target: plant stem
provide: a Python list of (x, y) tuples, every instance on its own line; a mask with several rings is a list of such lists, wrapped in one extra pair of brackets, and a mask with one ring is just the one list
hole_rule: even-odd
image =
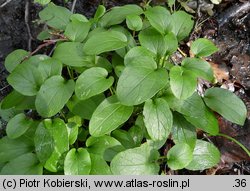
[(235, 139), (227, 135), (220, 133), (219, 132), (218, 136), (221, 136), (226, 138), (232, 141), (240, 146), (248, 155), (250, 158), (250, 151), (241, 143)]
[(61, 110), (59, 114), (60, 114), (60, 115), (65, 121), (66, 117), (62, 110)]
[(111, 95), (114, 95), (115, 93), (115, 89), (112, 87), (109, 88), (109, 89), (111, 93)]
[(74, 79), (74, 77), (72, 73), (72, 72), (68, 66), (67, 69), (69, 75), (71, 79)]
[(179, 47), (178, 50), (182, 55), (182, 56), (187, 57), (187, 56)]
[(161, 156), (157, 159), (159, 160), (163, 159), (167, 159), (167, 156)]
[(164, 56), (160, 58), (158, 64), (159, 62), (158, 66), (159, 68), (163, 68), (165, 63), (165, 61), (168, 55), (166, 53)]
[(163, 67), (165, 67), (165, 62), (168, 56), (166, 53), (163, 59), (162, 66)]
[(113, 88), (109, 88), (111, 95), (114, 95), (114, 93), (112, 89)]
[(35, 54), (40, 50), (43, 48), (56, 43), (60, 41), (67, 41), (67, 39), (56, 39), (54, 40), (46, 40), (42, 41), (45, 43), (40, 45), (36, 48), (36, 49), (23, 59), (23, 60), (27, 59)]
[(146, 5), (149, 6), (152, 0), (149, 0)]
[(171, 5), (170, 10), (171, 14), (173, 14), (173, 9)]
[(166, 155), (164, 156), (160, 156), (157, 161), (159, 163), (161, 163), (165, 161), (167, 162), (167, 156)]
[(133, 29), (133, 38), (135, 38), (135, 31)]

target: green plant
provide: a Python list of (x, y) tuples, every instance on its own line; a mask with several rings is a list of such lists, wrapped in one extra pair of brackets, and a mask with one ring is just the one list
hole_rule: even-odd
[[(38, 3), (42, 5), (46, 5), (52, 1), (50, 0), (34, 0), (34, 3)], [(65, 4), (66, 3), (70, 0), (64, 0)]]
[[(192, 16), (182, 11), (177, 11), (172, 14), (165, 8), (159, 6), (153, 7), (147, 6), (145, 10), (136, 5), (127, 5), (120, 7), (115, 7), (107, 13), (104, 6), (100, 5), (93, 18), (89, 20), (82, 15), (72, 13), (67, 9), (50, 3), (39, 13), (40, 19), (49, 26), (47, 30), (39, 34), (38, 39), (45, 41), (38, 49), (31, 53), (24, 50), (16, 50), (7, 56), (5, 63), (6, 68), (10, 73), (7, 79), (9, 83), (14, 89), (1, 103), (1, 115), (8, 123), (6, 131), (7, 135), (0, 140), (0, 162), (1, 174), (89, 174), (160, 174), (160, 164), (167, 164), (169, 168), (176, 170), (185, 168), (191, 170), (202, 170), (212, 167), (220, 161), (220, 154), (218, 150), (212, 143), (197, 139), (196, 132), (196, 127), (211, 135), (220, 135), (218, 123), (213, 110), (232, 122), (243, 125), (246, 117), (246, 107), (238, 97), (229, 91), (215, 87), (208, 89), (203, 92), (196, 93), (197, 79), (202, 78), (212, 83), (214, 78), (210, 66), (202, 57), (208, 56), (217, 51), (215, 45), (207, 39), (198, 39), (192, 43), (191, 48), (194, 58), (184, 58), (181, 63), (175, 63), (171, 56), (177, 51), (179, 42), (188, 37), (193, 25)], [(56, 44), (52, 57), (45, 55), (35, 55), (40, 48), (51, 45)], [(169, 149), (166, 155), (160, 156), (160, 150), (165, 144), (168, 139), (172, 139), (175, 145)]]

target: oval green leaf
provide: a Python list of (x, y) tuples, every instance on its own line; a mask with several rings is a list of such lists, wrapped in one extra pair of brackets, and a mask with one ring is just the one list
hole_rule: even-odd
[(66, 8), (61, 6), (58, 6), (53, 3), (49, 3), (48, 6), (41, 11), (39, 12), (39, 16), (42, 21), (46, 22), (46, 24), (54, 28), (62, 30), (66, 30), (65, 29), (70, 20), (70, 16), (73, 14)]
[(78, 78), (76, 82), (75, 91), (77, 97), (81, 100), (85, 100), (93, 96), (101, 93), (108, 89), (113, 83), (114, 82), (114, 78), (112, 76), (108, 78), (107, 79), (108, 74), (107, 70), (103, 68), (98, 67), (94, 67), (84, 71)]
[(88, 151), (91, 153), (97, 154), (103, 156), (105, 150), (109, 148), (110, 147), (112, 147), (117, 146), (122, 144), (114, 138), (110, 136), (106, 135), (104, 135), (100, 137), (94, 137), (92, 136), (88, 138), (86, 142), (86, 146), (88, 147)]
[(94, 137), (92, 136), (88, 138), (86, 142), (86, 146), (88, 147), (88, 151), (93, 154), (100, 155), (103, 159), (107, 161), (111, 161), (116, 154), (121, 151), (125, 149), (118, 140), (117, 140), (113, 137), (112, 137), (105, 135), (104, 136), (98, 137)]
[(23, 112), (23, 110), (17, 109), (14, 108), (14, 107), (7, 109), (3, 109), (1, 106), (2, 102), (0, 102), (0, 116), (3, 121), (7, 122), (11, 119), (16, 115)]
[(26, 51), (21, 49), (18, 49), (12, 52), (6, 57), (5, 62), (5, 67), (7, 71), (11, 73), (24, 59), (25, 57), (29, 55), (30, 54)]
[(119, 49), (125, 47), (127, 44), (127, 38), (123, 33), (115, 31), (105, 31), (103, 32), (97, 33), (89, 38), (86, 42), (83, 49), (85, 54), (92, 55), (96, 55), (106, 52)]
[(173, 110), (175, 110), (182, 114), (188, 122), (189, 122), (197, 128), (204, 130), (204, 131), (213, 135), (217, 135), (219, 132), (219, 128), (218, 121), (213, 112), (208, 108), (207, 107), (200, 96), (195, 92), (192, 96), (185, 100), (180, 100), (175, 97), (172, 93), (163, 98), (165, 98)]
[(27, 63), (31, 65), (35, 65), (33, 66), (38, 67), (41, 62), (46, 60), (49, 59), (50, 59), (50, 57), (44, 54), (38, 54), (33, 56), (32, 56), (27, 59), (24, 60), (22, 64), (25, 64), (23, 63), (27, 64)]
[(147, 131), (150, 137), (153, 141), (162, 140), (166, 140), (170, 133), (172, 128), (173, 122), (173, 118), (171, 110), (169, 108), (168, 104), (165, 100), (161, 98), (156, 98), (158, 99), (152, 100), (151, 99), (146, 101), (143, 109), (144, 121)]
[(78, 20), (72, 20), (67, 26), (65, 30), (64, 35), (70, 40), (76, 42), (82, 42), (87, 36), (91, 26), (90, 22), (82, 22)]
[(136, 105), (140, 104), (153, 97), (158, 91), (162, 89), (167, 85), (168, 81), (168, 74), (166, 70), (164, 69), (158, 69), (156, 70), (149, 68), (141, 66), (142, 67), (126, 67), (123, 71), (118, 81), (117, 88), (117, 94), (118, 98), (122, 104), (127, 105)]
[(186, 70), (182, 67), (178, 66), (173, 66), (170, 71), (170, 83), (171, 89), (174, 95), (179, 99), (186, 99), (191, 96), (194, 92), (196, 88), (197, 84), (197, 80), (196, 75), (192, 72), (188, 70)]
[(188, 145), (184, 143), (179, 143), (181, 144), (177, 144), (170, 149), (167, 154), (167, 163), (169, 167), (173, 170), (183, 169), (185, 167), (192, 161), (193, 157), (192, 153), (192, 149)]
[(228, 120), (232, 122), (243, 126), (247, 116), (247, 110), (245, 105), (243, 101), (233, 93), (228, 90), (220, 88), (211, 88), (207, 90), (206, 90), (204, 98), (204, 100), (207, 106), (221, 115)]
[(8, 77), (7, 80), (8, 82), (15, 90), (24, 95), (31, 96), (32, 96), (36, 95), (39, 90), (42, 83), (43, 83), (43, 79), (41, 74), (37, 67), (36, 67), (30, 63), (26, 62), (27, 63), (23, 63), (17, 66)]
[(118, 129), (116, 130), (111, 133), (112, 137), (113, 137), (119, 141), (126, 149), (133, 148), (135, 147), (135, 143), (132, 137), (128, 132), (129, 131), (121, 130), (123, 129)]
[(43, 31), (42, 31), (38, 34), (36, 38), (41, 41), (48, 39), (49, 39), (53, 36), (52, 35), (49, 31), (50, 30), (45, 30)]
[(146, 67), (152, 69), (156, 69), (157, 67), (157, 65), (155, 61), (154, 62), (154, 57), (155, 55), (150, 51), (144, 47), (140, 46), (137, 46), (133, 48), (125, 55), (124, 60), (124, 65), (126, 66), (137, 67), (135, 66), (142, 67)]
[(42, 175), (43, 173), (43, 167), (39, 162), (35, 154), (31, 153), (27, 153), (27, 154), (22, 155), (12, 160), (3, 167), (0, 174), (5, 175)]
[(192, 21), (192, 16), (183, 11), (177, 11), (173, 13), (170, 18), (171, 22), (171, 29), (173, 33), (177, 36), (178, 41), (180, 41), (189, 36), (190, 33), (193, 27), (194, 23), (193, 19)]
[(152, 26), (162, 34), (163, 34), (167, 33), (170, 29), (170, 13), (166, 8), (159, 6), (154, 6), (156, 7), (149, 8), (145, 13), (146, 16)]
[(75, 21), (79, 21), (85, 23), (89, 22), (89, 21), (84, 15), (76, 13), (77, 14), (73, 14), (70, 16), (70, 20), (74, 22)]
[(102, 156), (96, 154), (90, 153), (91, 163), (91, 169), (90, 174), (93, 175), (112, 175), (110, 168), (106, 161), (104, 160)]
[(213, 43), (213, 42), (207, 39), (203, 38), (200, 38), (196, 40), (191, 44), (191, 52), (198, 57), (204, 57), (209, 56), (214, 53), (218, 51), (218, 49)]
[(167, 48), (167, 43), (165, 37), (160, 33), (158, 31), (151, 27), (148, 28), (143, 30), (139, 33), (139, 40), (142, 46), (146, 48), (152, 52), (157, 55), (164, 56), (166, 52)]
[(182, 62), (181, 64), (184, 69), (185, 67), (185, 70), (189, 70), (194, 73), (195, 73), (196, 76), (204, 79), (209, 81), (213, 81), (214, 78), (213, 71), (209, 63), (202, 59), (198, 58), (185, 58)]
[(126, 18), (126, 23), (129, 29), (133, 31), (138, 31), (142, 29), (143, 25), (142, 21), (140, 16), (136, 15), (128, 15)]
[(29, 138), (25, 138), (21, 137), (16, 139), (11, 139), (6, 136), (0, 139), (0, 163), (4, 163), (10, 161), (15, 158), (26, 153), (33, 152), (34, 150), (33, 141)]
[(160, 167), (159, 166), (156, 162), (159, 156), (159, 155), (158, 151), (153, 149), (149, 146), (146, 144), (144, 144), (139, 147), (126, 150), (119, 153), (115, 156), (111, 162), (111, 170), (114, 175), (157, 175), (159, 171)]
[(197, 128), (204, 130), (204, 131), (213, 135), (217, 135), (219, 132), (218, 120), (217, 119), (212, 111), (208, 108), (207, 108), (202, 99), (197, 93), (194, 94), (188, 99), (184, 101), (183, 105), (181, 106), (180, 113), (184, 114), (185, 118), (192, 124)]
[[(86, 142), (86, 146), (88, 147), (88, 151), (93, 154), (98, 155), (102, 156), (101, 157), (106, 159), (105, 152), (108, 148), (109, 149), (120, 147), (122, 146), (120, 142), (113, 137), (106, 135), (99, 137), (94, 137), (92, 136), (88, 138)], [(108, 158), (113, 158), (113, 156), (108, 156)]]
[(160, 149), (166, 144), (166, 140), (160, 140), (154, 141), (150, 139), (147, 139), (147, 142), (149, 146), (153, 149), (159, 150)]
[[(66, 124), (67, 128), (69, 137), (69, 145), (73, 145), (77, 139), (78, 135), (79, 127), (79, 125), (74, 122), (69, 122)], [(76, 117), (78, 117), (77, 115)]]
[(83, 49), (83, 44), (79, 42), (64, 42), (57, 46), (52, 57), (59, 60), (66, 65), (70, 66), (79, 67), (90, 67), (94, 65), (95, 61), (95, 57), (93, 56), (89, 56), (85, 55), (82, 49)]
[(50, 157), (54, 150), (54, 140), (48, 129), (46, 129), (43, 122), (41, 122), (38, 126), (38, 127), (35, 133), (34, 140), (36, 154), (39, 160), (42, 164), (45, 164), (46, 162)]
[(131, 14), (138, 15), (139, 15), (143, 13), (143, 12), (142, 8), (137, 5), (126, 5), (124, 6), (117, 6), (111, 9), (111, 11), (107, 12), (100, 20), (100, 25), (103, 27), (107, 27), (118, 24), (122, 23), (126, 18), (129, 15), (133, 15)]
[(123, 27), (118, 25), (119, 26), (114, 26), (111, 28), (113, 32), (114, 31), (121, 32), (123, 34), (127, 37), (127, 45), (125, 47), (115, 50), (115, 51), (120, 57), (124, 58), (124, 57), (128, 51), (134, 47), (136, 47), (137, 44), (134, 38), (131, 33), (127, 29)]
[(142, 141), (144, 137), (144, 133), (145, 129), (138, 125), (135, 125), (131, 127), (128, 131), (129, 135), (132, 137), (133, 141), (136, 146), (140, 146)]
[(189, 145), (192, 150), (194, 149), (196, 142), (197, 137), (196, 132), (196, 128), (191, 124), (180, 114), (176, 112), (174, 114), (174, 119), (172, 132), (173, 140), (175, 143), (176, 144), (181, 144), (183, 143)]
[(90, 120), (89, 129), (91, 135), (94, 136), (99, 137), (108, 133), (115, 129), (120, 125), (127, 121), (128, 119), (131, 115), (133, 111), (133, 107), (131, 106), (125, 106), (120, 103), (115, 96), (113, 96), (106, 99), (97, 107), (92, 116)]
[(65, 158), (64, 165), (64, 174), (67, 175), (87, 175), (90, 173), (91, 167), (91, 160), (90, 155), (86, 149), (80, 148), (77, 149), (73, 148), (67, 154)]
[(193, 154), (193, 159), (189, 164), (189, 165), (185, 167), (186, 169), (193, 170), (203, 170), (208, 169), (214, 166), (219, 163), (220, 159), (220, 153), (218, 149), (212, 144), (208, 142), (200, 140), (198, 140), (197, 139), (196, 144)]
[(171, 55), (172, 54), (177, 50), (178, 46), (178, 41), (176, 36), (171, 32), (170, 32), (163, 38), (165, 38), (166, 52), (167, 55)]
[(99, 19), (105, 14), (106, 10), (105, 6), (101, 5), (99, 5), (95, 13), (94, 18), (95, 19)]
[(81, 118), (90, 120), (91, 117), (93, 113), (97, 107), (105, 98), (106, 97), (102, 94), (98, 95), (97, 95), (85, 100), (79, 100), (75, 95), (68, 101), (67, 106), (72, 113), (81, 117)]
[(8, 123), (6, 129), (7, 136), (12, 139), (15, 139), (19, 137), (25, 133), (29, 128), (33, 128), (31, 127), (36, 124), (33, 123), (33, 120), (29, 119), (24, 115), (26, 114), (20, 113), (13, 117)]
[(2, 100), (1, 109), (5, 109), (4, 110), (13, 108), (22, 110), (31, 109), (35, 109), (35, 96), (25, 96), (17, 92), (17, 91), (14, 90), (10, 93)]
[(44, 166), (47, 169), (52, 172), (57, 172), (59, 168), (59, 164), (62, 154), (69, 150), (69, 138), (67, 129), (66, 125), (62, 119), (57, 118), (52, 120), (51, 119), (47, 119), (43, 121), (43, 123), (44, 127), (48, 130), (51, 136), (53, 137), (54, 143), (53, 151), (50, 157), (46, 162)]
[(65, 81), (63, 77), (61, 76), (53, 76), (45, 81), (43, 85), (41, 87), (37, 95), (35, 103), (37, 111), (41, 116), (46, 117), (50, 117), (54, 115), (60, 111), (68, 101), (69, 99), (72, 95), (74, 91), (74, 88), (75, 84), (73, 80)]
[(49, 58), (44, 60), (40, 62), (39, 61), (38, 69), (40, 72), (42, 76), (44, 81), (49, 78), (56, 75), (61, 75), (62, 69), (63, 68), (62, 63), (58, 60), (51, 58)]

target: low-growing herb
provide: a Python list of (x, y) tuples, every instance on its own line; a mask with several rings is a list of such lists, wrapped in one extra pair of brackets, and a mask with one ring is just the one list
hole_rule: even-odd
[[(6, 131), (7, 135), (0, 139), (0, 174), (43, 174), (43, 172), (54, 174), (78, 175), (83, 174), (135, 174), (140, 175), (161, 173), (160, 164), (166, 164), (172, 171), (185, 168), (191, 170), (203, 170), (215, 166), (220, 160), (220, 152), (213, 144), (207, 141), (198, 139), (196, 133), (197, 129), (214, 136), (220, 136), (216, 112), (228, 120), (239, 125), (243, 125), (246, 118), (247, 111), (243, 102), (234, 94), (227, 90), (215, 87), (213, 72), (205, 57), (209, 56), (219, 49), (211, 41), (203, 38), (195, 40), (191, 45), (190, 49), (194, 57), (186, 57), (179, 63), (172, 59), (173, 54), (177, 51), (179, 43), (189, 36), (194, 24), (192, 16), (183, 11), (170, 11), (165, 7), (158, 6), (152, 7), (148, 5), (143, 8), (137, 5), (128, 5), (112, 8), (108, 13), (103, 5), (99, 6), (94, 18), (88, 19), (84, 16), (79, 14), (74, 14), (65, 8), (46, 1), (34, 1), (46, 5), (39, 15), (41, 20), (49, 27), (38, 36), (45, 43), (40, 47), (55, 45), (52, 56), (30, 53), (24, 50), (16, 50), (9, 54), (5, 61), (5, 67), (10, 73), (7, 79), (13, 90), (1, 103), (1, 115), (8, 123)], [(208, 81), (212, 87), (201, 92), (197, 92), (198, 77)], [(164, 153), (160, 152), (168, 140), (172, 140), (174, 144)], [(171, 8), (174, 1), (169, 1)], [(247, 151), (244, 146), (239, 145)]]

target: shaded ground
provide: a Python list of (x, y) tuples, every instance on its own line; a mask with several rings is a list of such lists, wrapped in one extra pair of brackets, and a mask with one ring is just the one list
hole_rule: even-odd
[[(220, 118), (220, 127), (222, 132), (235, 138), (241, 142), (250, 150), (250, 57), (250, 2), (247, 0), (225, 0), (220, 4), (213, 9), (215, 13), (214, 16), (208, 18), (206, 11), (197, 16), (197, 25), (190, 39), (191, 40), (200, 37), (206, 37), (212, 39), (221, 50), (210, 58), (218, 77), (219, 85), (234, 91), (237, 95), (243, 99), (248, 109), (248, 113), (247, 120), (243, 128), (235, 125), (227, 121)], [(6, 96), (11, 89), (6, 82), (7, 73), (3, 65), (4, 59), (8, 53), (16, 49), (34, 50), (40, 42), (34, 39), (42, 28), (37, 21), (38, 13), (43, 7), (33, 4), (33, 0), (14, 0), (5, 6), (0, 8), (0, 101)], [(217, 168), (202, 172), (192, 172), (194, 174), (250, 174), (250, 158), (235, 144), (220, 137), (212, 138), (206, 138), (214, 142), (220, 148), (222, 155), (222, 159), (221, 163)], [(135, 1), (129, 0), (124, 0), (120, 1), (116, 0), (107, 1), (103, 0), (94, 0), (90, 1), (84, 0), (78, 0), (75, 8), (75, 12), (82, 13), (88, 17), (92, 17), (98, 5), (103, 2), (109, 8), (115, 5), (122, 5), (130, 3), (139, 3), (143, 1), (139, 0)], [(177, 172), (167, 172), (173, 174), (188, 174), (192, 173), (184, 170)], [(2, 126), (5, 126), (1, 119), (0, 128), (0, 135), (3, 135)], [(63, 0), (55, 0), (55, 4), (64, 5)], [(71, 8), (72, 4), (70, 1), (65, 6)], [(7, 1), (5, 0), (0, 0), (0, 6)], [(155, 0), (156, 3), (161, 3), (161, 0)]]
[[(243, 127), (241, 127), (219, 117), (220, 132), (235, 138), (242, 143), (250, 150), (250, 72), (250, 1), (245, 1), (225, 0), (219, 5), (215, 7), (215, 15), (207, 20), (194, 34), (195, 37), (204, 37), (212, 39), (220, 50), (210, 58), (212, 65), (217, 75), (218, 85), (233, 91), (243, 100), (247, 107), (248, 112), (246, 121)], [(226, 173), (231, 174), (250, 174), (250, 158), (239, 146), (221, 137), (211, 138), (211, 139), (219, 148), (222, 154), (221, 163), (217, 169), (212, 169), (215, 171), (209, 171), (208, 174), (213, 173), (222, 174)], [(243, 160), (248, 161), (242, 163)]]
[[(218, 23), (218, 35), (215, 42), (220, 49), (218, 53), (213, 56), (213, 61), (218, 64), (224, 64), (229, 72), (229, 79), (223, 81), (222, 83), (230, 89), (230, 85), (234, 89), (236, 94), (245, 102), (248, 111), (247, 118), (244, 126), (240, 127), (220, 118), (220, 126), (221, 132), (235, 138), (242, 143), (250, 150), (250, 79), (250, 9), (250, 2), (246, 1), (243, 3), (236, 3), (232, 1), (231, 2), (222, 4), (218, 11), (222, 13), (218, 15), (217, 19)], [(222, 160), (226, 165), (232, 162), (239, 162), (243, 160), (250, 161), (250, 158), (236, 145), (231, 142), (219, 137), (216, 140), (217, 144), (221, 151), (222, 155)], [(241, 171), (250, 174), (250, 165), (248, 164), (242, 166)], [(225, 11), (221, 11), (224, 5), (226, 7)]]

